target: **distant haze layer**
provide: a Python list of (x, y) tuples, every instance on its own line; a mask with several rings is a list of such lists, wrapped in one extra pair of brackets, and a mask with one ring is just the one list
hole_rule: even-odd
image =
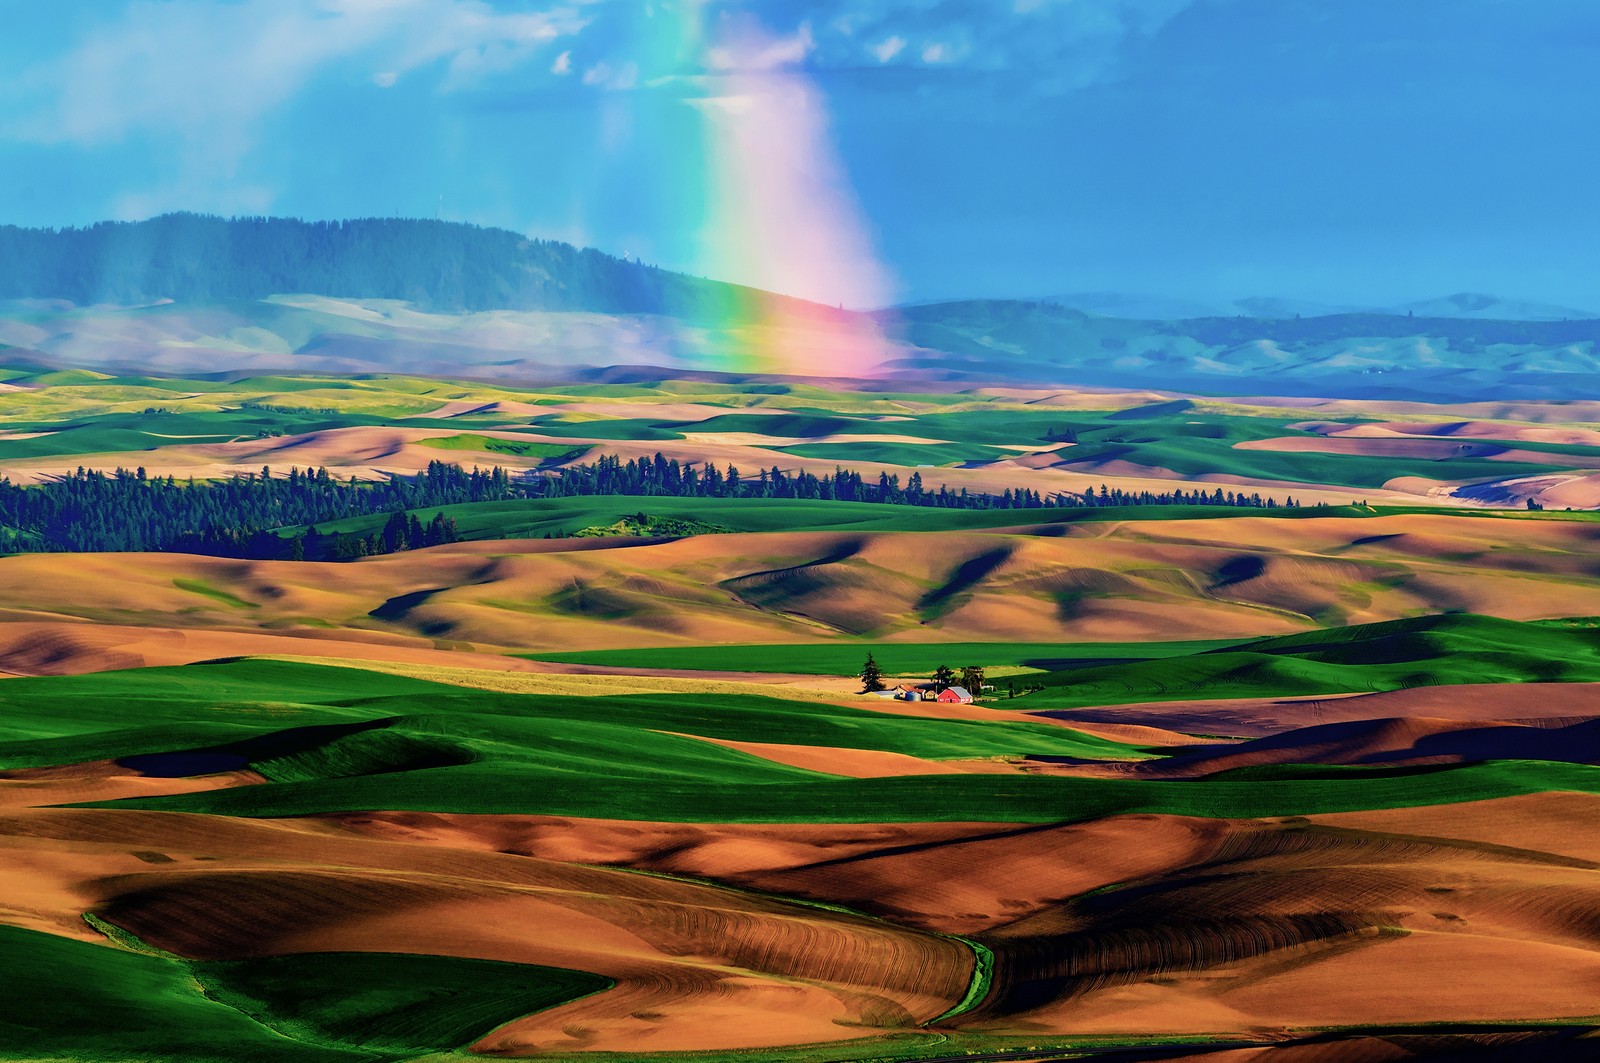
[(1411, 398), (1446, 401), (1600, 396), (1599, 322), (1575, 309), (1467, 294), (1388, 308), (1360, 309), (1255, 297), (1217, 306), (1103, 294), (1037, 300), (966, 300), (868, 312), (828, 306), (498, 230), (437, 221), (382, 219), (329, 223), (171, 215), (145, 222), (59, 231), (0, 227), (0, 336), (11, 361), (142, 371), (294, 370), (352, 372), (463, 372), (494, 379), (544, 379), (621, 366), (831, 378), (1163, 388), (1197, 393)]

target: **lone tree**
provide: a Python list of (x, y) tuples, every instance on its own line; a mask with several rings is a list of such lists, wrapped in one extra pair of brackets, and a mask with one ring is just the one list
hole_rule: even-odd
[(984, 670), (981, 666), (966, 666), (961, 669), (960, 685), (975, 696), (982, 691), (985, 679)]
[(933, 684), (941, 691), (955, 684), (955, 676), (953, 672), (948, 666), (941, 664), (936, 670), (933, 677)]
[(871, 693), (886, 689), (880, 668), (873, 655), (869, 652), (860, 675), (863, 685), (864, 692)]

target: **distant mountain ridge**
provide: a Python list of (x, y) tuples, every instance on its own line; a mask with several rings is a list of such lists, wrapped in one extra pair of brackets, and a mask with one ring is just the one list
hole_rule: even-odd
[(971, 300), (900, 309), (892, 332), (913, 351), (893, 364), (908, 374), (938, 374), (947, 379), (993, 377), (1117, 387), (1140, 386), (1205, 394), (1408, 398), (1424, 401), (1600, 397), (1600, 319), (1533, 321), (1436, 317), (1402, 313), (1351, 313), (1295, 318), (1259, 318), (1241, 315), (1162, 321), (1097, 316), (1049, 301)]
[(808, 374), (808, 365), (840, 365), (829, 353), (863, 328), (883, 335), (851, 370), (824, 373), (957, 388), (985, 384), (1139, 387), (1204, 394), (1413, 398), (1427, 400), (1600, 397), (1600, 321), (1561, 308), (1466, 293), (1375, 312), (1270, 298), (1241, 299), (1213, 314), (1204, 305), (1101, 294), (1077, 309), (1055, 300), (974, 299), (929, 303), (864, 314), (674, 272), (555, 242), (452, 222), (386, 219), (327, 222), (170, 215), (150, 220), (55, 231), (0, 227), (0, 349), (0, 359), (131, 373), (255, 372), (404, 373), (524, 380), (574, 379), (619, 367), (661, 367), (664, 371)]
[(193, 214), (170, 214), (140, 222), (112, 222), (58, 230), (0, 226), (0, 300), (61, 299), (80, 305), (111, 304), (126, 306), (169, 300), (186, 303), (212, 303), (302, 293), (353, 299), (402, 300), (429, 311), (584, 311), (619, 314), (663, 314), (694, 321), (718, 315), (732, 298), (783, 298), (751, 289), (674, 272), (555, 241), (532, 239), (506, 230), (435, 220), (380, 218), (326, 222), (279, 218), (224, 218)]
[(1456, 318), (1531, 321), (1592, 320), (1600, 317), (1598, 312), (1538, 302), (1508, 300), (1480, 293), (1459, 293), (1445, 297), (1410, 303), (1391, 308), (1392, 312), (1401, 312), (1418, 316)]
[(1242, 316), (1266, 320), (1358, 314), (1485, 320), (1532, 321), (1592, 320), (1600, 317), (1599, 312), (1534, 301), (1504, 299), (1490, 294), (1464, 292), (1438, 298), (1391, 305), (1334, 304), (1274, 297), (1249, 297), (1232, 300), (1200, 301), (1110, 292), (1092, 292), (1052, 296), (1039, 300), (1098, 316), (1151, 321), (1173, 321)]

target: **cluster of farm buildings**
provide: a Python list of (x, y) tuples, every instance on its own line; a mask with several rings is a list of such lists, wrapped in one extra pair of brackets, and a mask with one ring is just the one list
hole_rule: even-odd
[(933, 684), (904, 684), (879, 692), (879, 696), (907, 701), (930, 701), (967, 704), (973, 702), (973, 694), (962, 686), (954, 685), (941, 688)]

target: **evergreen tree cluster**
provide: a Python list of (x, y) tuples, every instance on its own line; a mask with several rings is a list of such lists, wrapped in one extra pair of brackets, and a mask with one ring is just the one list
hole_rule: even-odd
[(322, 534), (313, 525), (302, 535), (289, 540), (289, 557), (295, 560), (345, 560), (441, 545), (461, 541), (454, 518), (438, 512), (425, 526), (414, 513), (396, 512), (391, 514), (381, 531), (364, 536), (340, 533)]
[(1147, 505), (1175, 505), (1214, 506), (1257, 509), (1300, 508), (1300, 503), (1290, 495), (1280, 504), (1275, 497), (1264, 497), (1257, 492), (1247, 494), (1230, 490), (1225, 492), (1219, 487), (1210, 492), (1198, 489), (1187, 491), (1180, 489), (1160, 492), (1142, 491), (1127, 491), (1102, 484), (1097, 492), (1091, 489), (1071, 502), (1059, 503), (1070, 506), (1101, 507)]
[(833, 473), (820, 476), (802, 470), (791, 474), (775, 466), (750, 476), (731, 464), (724, 470), (712, 465), (697, 466), (670, 459), (658, 452), (654, 457), (624, 460), (607, 454), (593, 462), (564, 467), (542, 482), (530, 485), (530, 492), (546, 497), (609, 495), (726, 498), (771, 498), (879, 503), (962, 509), (1043, 508), (1047, 503), (1039, 491), (1007, 489), (999, 495), (965, 490), (951, 491), (942, 484), (936, 491), (925, 488), (920, 472), (912, 472), (903, 486), (898, 475), (883, 472), (873, 481), (858, 472), (837, 467)]
[[(316, 524), (369, 514), (396, 513), (467, 502), (508, 500), (525, 494), (502, 469), (464, 471), (460, 466), (434, 461), (420, 474), (374, 483), (335, 479), (323, 468), (273, 476), (269, 468), (220, 481), (180, 482), (171, 477), (148, 477), (143, 468), (105, 473), (79, 468), (74, 474), (43, 485), (21, 487), (0, 479), (0, 548), (34, 552), (173, 551), (226, 556), (263, 558), (357, 556), (356, 547), (340, 548), (338, 536), (319, 536), (297, 544), (272, 533), (273, 529)], [(455, 534), (453, 525), (413, 529), (408, 523), (402, 530), (387, 526), (378, 542), (382, 552), (436, 544)]]
[[(32, 552), (173, 551), (236, 557), (338, 560), (438, 545), (459, 540), (454, 519), (438, 513), (426, 525), (411, 512), (465, 503), (598, 495), (839, 501), (960, 509), (1025, 509), (1167, 504), (1264, 508), (1277, 508), (1276, 499), (1225, 491), (1128, 492), (1108, 489), (1045, 498), (1037, 491), (1010, 488), (999, 494), (926, 488), (918, 471), (902, 484), (898, 476), (881, 471), (875, 481), (844, 467), (823, 475), (769, 468), (750, 476), (733, 467), (684, 463), (658, 455), (624, 461), (614, 456), (514, 478), (502, 468), (470, 470), (436, 459), (421, 473), (373, 483), (335, 479), (324, 467), (274, 476), (270, 468), (220, 481), (184, 482), (121, 468), (110, 474), (82, 468), (54, 482), (25, 487), (0, 478), (0, 550)], [(316, 527), (352, 517), (392, 514), (381, 531), (365, 535), (319, 532)], [(279, 535), (277, 529), (308, 527), (298, 538)]]

